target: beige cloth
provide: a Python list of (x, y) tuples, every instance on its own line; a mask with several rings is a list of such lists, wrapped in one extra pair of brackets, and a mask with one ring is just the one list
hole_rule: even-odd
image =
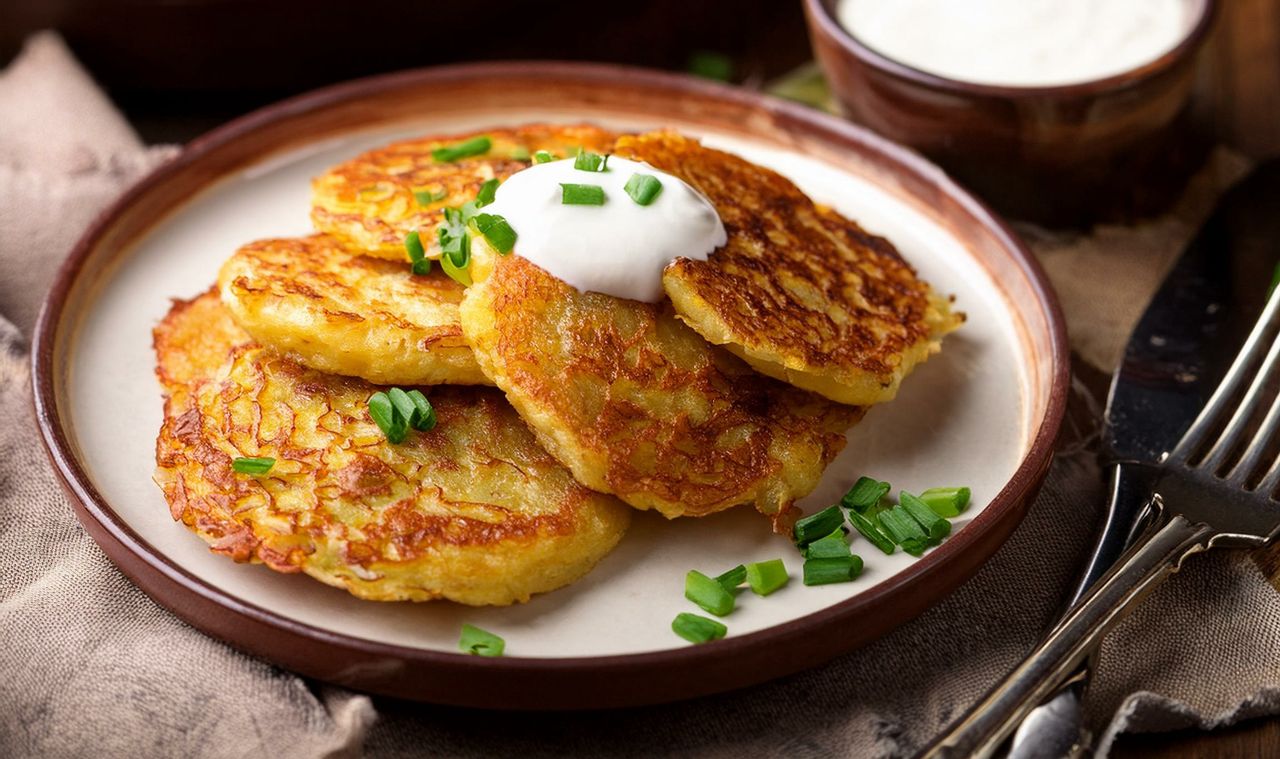
[[(373, 698), (314, 683), (236, 653), (161, 610), (119, 574), (75, 521), (38, 444), (31, 412), (27, 338), (41, 291), (89, 218), (124, 186), (173, 151), (145, 148), (53, 37), (42, 35), (0, 80), (0, 548), (0, 756), (180, 756), (189, 757), (399, 755), (487, 756), (902, 756), (925, 742), (1021, 657), (1053, 618), (1087, 548), (1101, 511), (1101, 489), (1092, 457), (1080, 444), (1059, 459), (1025, 522), (992, 561), (954, 595), (890, 636), (817, 670), (744, 691), (678, 704), (605, 713), (497, 714)], [(1225, 554), (1193, 561), (1110, 637), (1089, 702), (1089, 719), (1106, 749), (1114, 732), (1215, 725), (1280, 709), (1280, 598), (1246, 556)], [(1069, 318), (1095, 358), (1113, 355), (1116, 343), (1214, 193), (1155, 225), (1067, 240), (1037, 234), (1037, 245), (1066, 293), (1106, 291), (1110, 310), (1094, 319), (1068, 295)], [(1122, 275), (1101, 266), (1130, 254), (1136, 240), (1161, 257)], [(1100, 266), (1079, 267), (1078, 250)], [(1224, 176), (1239, 172), (1219, 160)]]

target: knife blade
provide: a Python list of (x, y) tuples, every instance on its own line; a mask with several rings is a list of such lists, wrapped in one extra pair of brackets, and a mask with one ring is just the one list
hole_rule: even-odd
[[(1121, 364), (1114, 373), (1104, 417), (1103, 454), (1111, 469), (1107, 517), (1084, 571), (1067, 604), (1068, 609), (1116, 562), (1133, 536), (1145, 529), (1144, 509), (1154, 485), (1150, 467), (1181, 438), (1226, 372), (1267, 292), (1258, 284), (1276, 276), (1275, 240), (1280, 239), (1280, 160), (1265, 163), (1223, 196), (1213, 213), (1179, 257), (1130, 335)], [(1016, 732), (1008, 755), (1012, 759), (1044, 759), (1075, 755), (1088, 745), (1081, 735), (1081, 698), (1088, 675), (1087, 668), (1060, 694), (1031, 713)]]

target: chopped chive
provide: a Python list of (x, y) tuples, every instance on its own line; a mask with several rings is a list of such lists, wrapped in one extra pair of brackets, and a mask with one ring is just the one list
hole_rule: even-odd
[(447, 190), (442, 189), (438, 191), (415, 191), (414, 196), (419, 205), (426, 206), (444, 199), (449, 195)]
[(425, 257), (411, 263), (411, 270), (414, 275), (423, 276), (427, 275), (431, 272), (432, 266), (432, 260)]
[(711, 51), (697, 51), (690, 56), (688, 64), (688, 71), (697, 76), (717, 81), (728, 82), (732, 77), (734, 69), (733, 59), (724, 54)]
[(920, 556), (930, 543), (929, 537), (921, 526), (900, 506), (880, 512), (877, 518), (880, 527), (887, 536), (903, 548), (904, 552), (914, 556)]
[(741, 564), (717, 576), (715, 580), (720, 583), (722, 587), (731, 592), (735, 592), (746, 580), (747, 574), (746, 566)]
[(419, 233), (416, 229), (409, 232), (406, 236), (403, 243), (409, 257), (410, 261), (422, 260), (425, 256), (425, 250), (420, 239)]
[(540, 164), (550, 162), (556, 160), (556, 156), (548, 150), (538, 150), (533, 155), (533, 162), (536, 164)]
[(862, 558), (856, 555), (850, 555), (846, 557), (816, 558), (805, 560), (803, 567), (803, 583), (808, 586), (847, 582), (854, 580), (861, 574), (863, 567)]
[(903, 545), (904, 541), (911, 540), (927, 541), (928, 537), (923, 528), (901, 507), (897, 506), (880, 513), (877, 518), (880, 527), (885, 534), (897, 544)]
[(945, 518), (957, 517), (966, 510), (970, 502), (971, 492), (967, 486), (957, 488), (931, 488), (924, 491), (919, 495), (919, 499), (938, 515)]
[(842, 497), (841, 502), (847, 509), (863, 514), (880, 504), (881, 500), (890, 490), (891, 486), (889, 482), (879, 481), (865, 476), (859, 478), (850, 490)]
[(605, 201), (605, 194), (602, 186), (596, 185), (561, 183), (562, 191), (562, 204), (569, 205), (603, 205)]
[(437, 162), (454, 162), (464, 158), (483, 154), (489, 151), (492, 143), (488, 136), (477, 136), (452, 145), (440, 147), (432, 150), (432, 157)]
[(443, 254), (440, 259), (441, 268), (445, 274), (465, 287), (471, 286), (473, 282), (467, 267), (469, 260), (469, 250), (463, 252), (460, 256), (463, 262), (460, 265), (453, 255), (449, 254)]
[(477, 194), (475, 202), (477, 208), (487, 205), (493, 202), (499, 182), (495, 177), (484, 182)]
[(402, 443), (407, 435), (408, 425), (407, 419), (401, 417), (387, 393), (379, 391), (373, 394), (368, 401), (368, 409), (371, 417), (383, 433), (387, 440), (393, 444)]
[(607, 166), (607, 158), (593, 152), (580, 151), (575, 158), (574, 165), (574, 169), (589, 172), (598, 172), (606, 170)]
[(693, 643), (698, 644), (722, 638), (727, 634), (727, 627), (718, 621), (690, 613), (681, 613), (676, 616), (671, 625), (673, 631), (682, 638)]
[(426, 397), (418, 390), (405, 391), (399, 388), (391, 388), (385, 392), (395, 410), (413, 429), (421, 431), (428, 431), (434, 427), (436, 422), (434, 411)]
[(869, 541), (886, 554), (893, 554), (896, 550), (896, 544), (882, 533), (870, 520), (855, 511), (851, 511), (849, 515), (850, 521), (858, 532)]
[(728, 614), (734, 609), (735, 601), (734, 595), (723, 587), (721, 583), (696, 570), (691, 570), (686, 574), (685, 591), (685, 597), (709, 613), (719, 616), (724, 616)]
[(906, 511), (926, 532), (930, 542), (939, 542), (951, 533), (951, 523), (936, 513), (923, 501), (916, 496), (906, 491), (901, 491), (899, 498), (900, 508)]
[(850, 551), (843, 526), (834, 531), (829, 535), (811, 543), (802, 551), (805, 559), (828, 558), (840, 558), (850, 555)]
[(812, 515), (802, 518), (795, 523), (793, 533), (794, 542), (799, 546), (803, 547), (809, 543), (828, 535), (844, 523), (844, 516), (839, 507), (834, 505)]
[(518, 145), (513, 148), (511, 152), (511, 158), (515, 160), (524, 161), (528, 161), (530, 158), (530, 152), (527, 146)]
[(446, 208), (444, 212), (445, 222), (437, 229), (441, 252), (440, 262), (443, 272), (466, 287), (472, 283), (467, 267), (470, 261), (470, 238), (466, 227), (465, 210)]
[(506, 254), (512, 251), (518, 235), (503, 216), (494, 214), (485, 214), (481, 213), (476, 216), (474, 220), (478, 231), (484, 236), (491, 246), (501, 254)]
[(434, 409), (426, 397), (420, 390), (415, 389), (407, 392), (407, 396), (413, 404), (415, 409), (415, 415), (411, 416), (409, 420), (410, 426), (419, 431), (429, 431), (436, 426), (437, 420)]
[(635, 173), (629, 178), (624, 186), (624, 190), (639, 206), (649, 206), (663, 190), (663, 184), (655, 177), (651, 175)]
[(766, 596), (786, 585), (789, 576), (783, 563), (779, 558), (762, 562), (746, 564), (746, 579), (749, 586), (754, 593), (761, 596)]
[(263, 475), (268, 473), (274, 466), (276, 459), (269, 457), (238, 457), (232, 460), (233, 471), (243, 474), (258, 475)]
[(503, 655), (505, 648), (505, 641), (499, 636), (469, 624), (463, 624), (459, 641), (459, 649), (465, 653), (488, 657), (499, 657)]

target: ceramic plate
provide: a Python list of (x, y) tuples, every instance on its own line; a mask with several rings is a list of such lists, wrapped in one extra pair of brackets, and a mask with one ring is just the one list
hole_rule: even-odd
[[(89, 230), (68, 261), (42, 312), (35, 353), (36, 401), (44, 438), (84, 524), (120, 568), (162, 605), (213, 636), (301, 673), (365, 690), (455, 704), (516, 708), (564, 708), (648, 703), (731, 689), (812, 666), (881, 635), (938, 601), (976, 570), (1012, 532), (1045, 472), (1064, 405), (1068, 361), (1061, 318), (1041, 271), (1004, 224), (932, 166), (909, 152), (837, 119), (751, 93), (671, 75), (612, 67), (551, 64), (490, 64), (415, 71), (337, 86), (264, 109), (201, 138), (127, 194)], [(799, 504), (809, 511), (831, 504), (863, 473), (890, 480), (897, 490), (968, 484), (975, 500), (951, 538), (919, 560), (854, 541), (867, 569), (854, 583), (805, 588), (798, 553), (749, 508), (673, 522), (641, 512), (621, 545), (581, 582), (515, 607), (478, 609), (446, 603), (368, 603), (302, 576), (231, 563), (173, 520), (151, 476), (163, 402), (153, 371), (151, 329), (175, 297), (192, 297), (210, 286), (221, 263), (244, 241), (309, 232), (309, 179), (335, 163), (395, 138), (543, 121), (589, 121), (621, 129), (677, 128), (784, 173), (811, 195), (890, 239), (935, 287), (954, 294), (968, 321), (935, 357), (908, 378), (896, 402), (871, 410), (814, 493)], [(723, 641), (692, 647), (670, 632), (672, 617), (693, 608), (682, 598), (683, 576), (692, 567), (715, 574), (741, 562), (782, 557), (794, 579), (768, 598), (743, 595)], [(505, 637), (508, 656), (489, 660), (456, 653), (459, 626), (471, 622)]]

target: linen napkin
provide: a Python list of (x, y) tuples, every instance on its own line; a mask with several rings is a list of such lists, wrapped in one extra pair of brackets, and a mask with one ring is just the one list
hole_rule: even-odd
[[(129, 183), (173, 153), (172, 148), (145, 148), (54, 35), (38, 35), (0, 77), (0, 673), (0, 755), (237, 757), (256, 754), (285, 757), (389, 756), (705, 756), (904, 756), (921, 746), (1020, 659), (1053, 620), (1098, 524), (1103, 496), (1093, 452), (1095, 404), (1083, 390), (1072, 399), (1076, 411), (1046, 485), (1013, 537), (982, 570), (952, 596), (889, 636), (818, 669), (743, 691), (676, 704), (598, 713), (514, 714), (441, 707), (367, 696), (312, 682), (244, 655), (197, 632), (156, 605), (121, 576), (79, 526), (40, 448), (31, 410), (28, 341), (41, 292), (91, 216)], [(1088, 701), (1088, 718), (1104, 755), (1117, 732), (1216, 726), (1280, 710), (1280, 597), (1246, 554), (1225, 553), (1193, 560), (1109, 637)], [(1136, 228), (1109, 228), (1072, 239), (1027, 229), (1062, 292), (1081, 355), (1106, 367), (1167, 265), (1223, 187), (1241, 172), (1242, 162), (1220, 155), (1171, 216)], [(1104, 313), (1072, 294), (1102, 291), (1110, 304)], [(1142, 265), (1120, 265), (1136, 244), (1150, 253)]]

